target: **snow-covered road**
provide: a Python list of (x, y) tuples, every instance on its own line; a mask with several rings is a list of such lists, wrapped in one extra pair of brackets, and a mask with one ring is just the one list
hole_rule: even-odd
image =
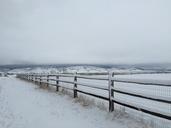
[(75, 100), (67, 95), (58, 94), (54, 92), (39, 88), (39, 87), (31, 83), (26, 82), (18, 79), (14, 77), (9, 77), (5, 78), (0, 76), (0, 128), (147, 128), (147, 126), (126, 116), (119, 116), (114, 113), (110, 114), (107, 112), (99, 109), (95, 107), (84, 107), (79, 104), (75, 102)]

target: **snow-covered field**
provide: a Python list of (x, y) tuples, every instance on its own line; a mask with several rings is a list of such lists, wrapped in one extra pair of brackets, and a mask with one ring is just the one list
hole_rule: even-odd
[(71, 66), (67, 67), (61, 67), (57, 68), (51, 67), (45, 67), (47, 68), (43, 67), (27, 68), (19, 68), (13, 69), (7, 72), (14, 73), (48, 73), (52, 74), (57, 73), (74, 73), (76, 72), (83, 73), (87, 72), (85, 73), (90, 73), (94, 72), (93, 73), (105, 72), (109, 71), (107, 69), (93, 66)]
[(141, 72), (152, 72), (155, 70), (143, 70), (136, 68), (114, 68), (116, 67), (106, 68), (94, 66), (74, 66), (62, 67), (54, 68), (56, 67), (52, 67), (48, 66), (50, 67), (36, 67), (32, 68), (34, 67), (21, 68), (17, 68), (8, 70), (9, 73), (16, 73), (14, 74), (23, 73), (44, 73), (42, 74), (48, 73), (52, 74), (59, 73), (76, 73), (74, 72), (81, 73), (109, 73), (107, 72), (112, 71), (116, 73), (128, 73), (132, 72), (130, 73)]
[(88, 106), (86, 107), (82, 106), (74, 99), (68, 96), (58, 92), (58, 94), (51, 90), (47, 90), (39, 88), (39, 86), (18, 79), (12, 76), (8, 77), (0, 77), (0, 128), (57, 128), (55, 127), (64, 128), (148, 128), (148, 126), (137, 120), (131, 118), (127, 115), (123, 115), (119, 113), (108, 113), (95, 107)]
[[(82, 96), (89, 99), (93, 99), (96, 106), (92, 107), (84, 107), (79, 104), (75, 104), (75, 100), (68, 97), (70, 96), (59, 95), (39, 88), (33, 84), (22, 81), (13, 77), (3, 78), (5, 77), (0, 77), (0, 104), (0, 108), (2, 108), (0, 111), (0, 128), (8, 127), (8, 125), (13, 128), (23, 126), (27, 128), (26, 125), (30, 127), (57, 127), (55, 126), (67, 127), (66, 123), (59, 123), (62, 122), (68, 122), (69, 125), (72, 122), (75, 122), (72, 125), (76, 127), (81, 127), (85, 126), (90, 127), (125, 127), (132, 128), (136, 127), (139, 128), (144, 127), (144, 128), (148, 127), (144, 124), (147, 124), (154, 128), (171, 128), (171, 122), (159, 119), (144, 113), (135, 111), (121, 106), (114, 106), (122, 111), (117, 114), (109, 114), (104, 110), (100, 110), (96, 107), (103, 108), (108, 108), (108, 102), (89, 96), (81, 94), (79, 97)], [(122, 90), (127, 92), (131, 92), (137, 94), (147, 95), (151, 97), (157, 97), (162, 99), (166, 99), (170, 101), (171, 97), (171, 87), (150, 86), (150, 85), (147, 86), (135, 84), (115, 82), (114, 84), (116, 89)], [(82, 73), (101, 73), (108, 72), (109, 69), (100, 68), (91, 66), (74, 66), (76, 67), (54, 68), (32, 68), (14, 69), (9, 71), (9, 73), (41, 73), (45, 74), (50, 73), (50, 74), (59, 73), (73, 73), (77, 72)], [(117, 93), (114, 93), (114, 97), (124, 102), (145, 108), (149, 110), (153, 110), (156, 112), (162, 113), (171, 116), (171, 105), (167, 104), (130, 96)], [(159, 74), (152, 74), (120, 75), (116, 75), (115, 78), (119, 79), (145, 81), (149, 81), (170, 84), (171, 82), (171, 74), (167, 73), (163, 73)], [(77, 81), (86, 84), (108, 88), (108, 81), (89, 80), (80, 78)], [(78, 89), (108, 97), (108, 91), (96, 89), (85, 87), (78, 85)], [(128, 69), (121, 69), (113, 68), (109, 70), (117, 73), (148, 72), (151, 70), (141, 70), (132, 68)], [(61, 85), (72, 89), (74, 84), (68, 84), (60, 82)], [(64, 78), (60, 77), (61, 80), (66, 80), (73, 81), (73, 78)], [(105, 76), (97, 76), (100, 77), (108, 77), (107, 75)], [(78, 109), (79, 113), (75, 112), (76, 109)], [(36, 119), (37, 125), (34, 124)], [(141, 120), (141, 122), (137, 122), (137, 120)], [(43, 113), (47, 116), (42, 116)], [(45, 104), (46, 108), (42, 105)], [(23, 108), (19, 106), (24, 106)], [(38, 122), (38, 117), (40, 119)], [(41, 103), (41, 107), (39, 106)], [(79, 118), (77, 122), (78, 116)], [(58, 115), (65, 115), (61, 116)]]
[[(115, 89), (133, 93), (136, 94), (140, 94), (146, 96), (162, 99), (170, 101), (171, 99), (171, 87), (158, 86), (150, 85), (141, 85), (129, 83), (124, 83), (116, 82), (114, 83)], [(117, 93), (114, 93), (114, 97), (120, 101), (124, 102), (122, 103), (126, 103), (139, 107), (144, 108), (151, 111), (161, 113), (166, 115), (171, 116), (171, 104), (159, 102), (141, 98), (139, 98), (132, 96), (125, 95)], [(118, 79), (135, 80), (142, 81), (149, 81), (153, 82), (166, 84), (170, 84), (171, 82), (170, 77), (171, 79), (171, 74), (167, 73), (169, 74), (148, 74), (128, 75), (116, 75), (115, 78)], [(124, 107), (120, 107), (123, 109), (128, 113), (132, 113), (131, 114), (143, 119), (147, 121), (147, 120), (151, 122), (154, 126), (154, 127), (169, 128), (171, 127), (171, 122), (169, 121), (161, 120), (160, 118), (156, 118), (153, 116), (136, 111), (133, 111)], [(101, 87), (108, 88), (108, 82), (106, 81), (90, 80), (79, 78), (78, 81), (79, 82), (93, 86), (97, 86)], [(78, 85), (78, 89), (95, 94), (102, 95), (100, 96), (108, 97), (108, 91), (104, 90), (94, 89), (91, 88)], [(61, 85), (72, 89), (74, 85), (60, 82)], [(64, 77), (59, 79), (64, 80), (73, 81), (73, 78), (68, 78)], [(107, 108), (108, 106), (109, 105), (103, 101), (101, 101), (99, 102), (104, 102)], [(98, 98), (94, 101), (99, 101)], [(91, 96), (84, 95), (84, 96), (89, 97)], [(108, 77), (106, 76), (99, 76), (102, 77)]]

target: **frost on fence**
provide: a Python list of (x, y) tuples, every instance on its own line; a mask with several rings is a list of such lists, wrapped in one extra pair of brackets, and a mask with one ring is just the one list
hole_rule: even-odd
[[(151, 74), (147, 76), (149, 77), (145, 76), (148, 74), (142, 75), (131, 75), (131, 77), (128, 75), (117, 75), (113, 76), (110, 72), (109, 77), (103, 76), (105, 75), (100, 76), (94, 75), (94, 76), (73, 74), (69, 74), (43, 75), (44, 74), (38, 75), (34, 75), (24, 74), (19, 77), (22, 77), (26, 79), (33, 80), (34, 80), (40, 83), (45, 82), (49, 84), (57, 87), (61, 87), (67, 89), (73, 90), (74, 95), (75, 99), (78, 96), (77, 93), (81, 93), (98, 98), (109, 101), (109, 111), (113, 111), (119, 104), (122, 108), (124, 107), (127, 112), (133, 111), (130, 109), (137, 110), (132, 112), (136, 114), (143, 112), (143, 114), (147, 118), (153, 118), (153, 115), (155, 118), (162, 119), (171, 120), (171, 80), (167, 79), (154, 79), (153, 75)], [(115, 103), (114, 107), (113, 103)], [(164, 78), (166, 77), (161, 77)], [(140, 111), (142, 112), (137, 112)]]

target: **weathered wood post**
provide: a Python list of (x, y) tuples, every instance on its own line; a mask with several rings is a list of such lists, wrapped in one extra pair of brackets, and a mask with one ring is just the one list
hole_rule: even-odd
[(56, 91), (59, 91), (59, 87), (58, 84), (59, 86), (59, 82), (58, 79), (59, 81), (59, 76), (57, 74), (56, 79)]
[(34, 80), (33, 79), (33, 75), (31, 75), (31, 79), (32, 83)]
[(28, 81), (30, 78), (28, 73), (27, 78)]
[(49, 75), (47, 75), (47, 88), (49, 85)]
[(114, 98), (114, 94), (113, 90), (114, 86), (114, 81), (111, 79), (114, 77), (114, 73), (113, 72), (109, 72), (109, 79), (108, 83), (109, 93), (109, 112), (115, 111), (114, 110), (114, 102), (111, 100)]
[(77, 71), (74, 76), (74, 91), (73, 89), (74, 93), (74, 98), (77, 98), (78, 97), (77, 92)]
[(37, 81), (37, 75), (35, 75), (34, 79), (35, 85)]
[(40, 86), (42, 83), (42, 76), (40, 74)]

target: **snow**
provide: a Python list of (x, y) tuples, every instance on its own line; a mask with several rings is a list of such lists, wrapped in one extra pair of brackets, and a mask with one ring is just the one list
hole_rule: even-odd
[(77, 72), (82, 73), (98, 73), (102, 72), (100, 73), (108, 72), (108, 70), (107, 69), (93, 66), (69, 66), (67, 67), (61, 67), (57, 68), (49, 67), (45, 68), (45, 67), (27, 68), (18, 68), (11, 70), (10, 70), (7, 72), (14, 73), (48, 73), (52, 74), (57, 73), (73, 73)]
[(109, 113), (96, 107), (87, 106), (87, 107), (83, 106), (75, 101), (77, 100), (67, 95), (63, 95), (62, 93), (57, 93), (52, 90), (43, 89), (36, 85), (28, 82), (22, 81), (14, 77), (10, 76), (11, 77), (1, 77), (0, 80), (0, 128), (57, 128), (55, 127), (64, 128), (149, 128), (143, 122), (135, 120), (128, 116), (129, 115), (125, 116), (121, 114), (113, 113)]
[(128, 68), (116, 68), (112, 67), (110, 68), (106, 68), (95, 66), (74, 66), (58, 67), (53, 67), (49, 66), (47, 67), (40, 66), (36, 67), (32, 67), (22, 68), (17, 68), (10, 70), (7, 71), (10, 73), (45, 73), (43, 74), (48, 73), (52, 74), (57, 73), (76, 73), (74, 72), (81, 73), (108, 73), (110, 71), (117, 73), (142, 73), (155, 72), (157, 71), (149, 70), (141, 70), (141, 69), (126, 67)]
[[(67, 96), (55, 94), (41, 89), (37, 89), (38, 87), (33, 84), (17, 80), (13, 77), (5, 78), (0, 78), (0, 90), (6, 91), (3, 96), (0, 95), (0, 103), (4, 102), (5, 103), (0, 105), (0, 108), (4, 108), (0, 112), (1, 115), (0, 120), (0, 124), (3, 124), (2, 122), (6, 122), (6, 128), (10, 119), (14, 122), (18, 122), (20, 125), (20, 121), (24, 124), (20, 126), (22, 127), (26, 127), (27, 124), (30, 127), (35, 127), (34, 121), (39, 122), (38, 117), (44, 126), (39, 126), (40, 124), (36, 127), (49, 127), (50, 125), (45, 123), (49, 123), (54, 126), (59, 126), (60, 122), (66, 122), (65, 118), (71, 122), (83, 122), (79, 124), (73, 124), (77, 127), (83, 127), (84, 125), (90, 127), (117, 127), (129, 127), (131, 128), (143, 126), (141, 122), (138, 126), (135, 120), (131, 120), (130, 124), (130, 118), (126, 118), (122, 116), (113, 120), (112, 119), (114, 116), (106, 112), (100, 110), (95, 107), (91, 108), (83, 107), (75, 103), (75, 100)], [(35, 68), (26, 68), (10, 70), (9, 73), (48, 73), (52, 74), (59, 73), (73, 73), (77, 72), (82, 73), (98, 73), (107, 72), (112, 70), (116, 73), (146, 73), (150, 71), (146, 70), (142, 70), (134, 68), (121, 69), (117, 68), (107, 69), (97, 67), (89, 66), (72, 66), (70, 67), (54, 68), (50, 67), (46, 68), (41, 67)], [(146, 95), (151, 97), (171, 100), (171, 87), (165, 87), (146, 85), (146, 86), (133, 83), (125, 83), (115, 82), (114, 84), (116, 89), (128, 92), (132, 92), (137, 94)], [(171, 104), (167, 104), (153, 101), (149, 100), (125, 95), (117, 93), (115, 93), (115, 98), (123, 102), (127, 101), (129, 105), (131, 104), (152, 110), (156, 112), (160, 112), (167, 115), (171, 115)], [(163, 73), (161, 74), (153, 74), (119, 75), (114, 75), (117, 80), (135, 81), (146, 82), (171, 84), (171, 74)], [(131, 110), (127, 108), (118, 106), (130, 115), (131, 114), (136, 117), (148, 120), (155, 124), (154, 128), (158, 127), (165, 128), (171, 128), (171, 122), (160, 120), (160, 118), (156, 118), (147, 114)], [(86, 84), (93, 86), (98, 87), (108, 88), (108, 81), (91, 80), (79, 78), (78, 82)], [(108, 91), (96, 89), (91, 88), (78, 85), (78, 89), (92, 93), (98, 94), (105, 97), (108, 97)], [(96, 100), (93, 102), (101, 102), (105, 104), (108, 109), (108, 103), (93, 97), (85, 95), (81, 95)], [(61, 85), (69, 88), (73, 88), (73, 84), (68, 84), (60, 82)], [(28, 105), (28, 109), (33, 108), (27, 112), (24, 109), (20, 107), (19, 103), (22, 106)], [(65, 117), (59, 116), (59, 120), (57, 114), (50, 115), (49, 112), (54, 113), (52, 112), (59, 113)], [(73, 78), (64, 78), (60, 77), (61, 80), (68, 80), (73, 82)], [(10, 127), (19, 127), (15, 123), (11, 123)], [(18, 90), (22, 91), (21, 88), (26, 89), (22, 92), (26, 93), (16, 96), (21, 93)], [(72, 111), (76, 109), (82, 112), (79, 113), (75, 113)], [(57, 105), (56, 106), (55, 102), (60, 104), (63, 106), (62, 109)], [(1, 100), (1, 97), (5, 97), (8, 99), (5, 100)], [(97, 76), (106, 78), (109, 76)], [(56, 112), (56, 108), (60, 110), (60, 112)], [(73, 113), (74, 117), (69, 114), (70, 112)], [(93, 123), (89, 123), (93, 120), (97, 120)], [(63, 123), (60, 127), (66, 127)], [(14, 113), (20, 111), (21, 109), (22, 113)], [(46, 104), (47, 108), (43, 107), (44, 104)], [(40, 102), (37, 97), (41, 97)], [(89, 117), (84, 120), (84, 116)], [(46, 115), (45, 117), (41, 116), (42, 114)], [(22, 100), (22, 104), (18, 102)], [(160, 125), (156, 126), (157, 122)], [(16, 118), (12, 120), (11, 117)], [(28, 102), (23, 101), (26, 99)], [(78, 120), (77, 117), (81, 117)], [(20, 115), (23, 119), (21, 120)], [(29, 111), (32, 113), (30, 115)], [(16, 110), (12, 109), (16, 108)], [(7, 120), (3, 118), (7, 118)], [(32, 106), (29, 105), (32, 104)], [(41, 106), (38, 105), (41, 104)], [(67, 113), (64, 112), (67, 111)]]
[[(146, 85), (142, 85), (131, 83), (126, 83), (116, 82), (114, 83), (115, 89), (124, 91), (129, 92), (133, 92), (133, 93), (156, 98), (163, 99), (170, 101), (171, 97), (171, 87), (167, 86), (167, 87), (160, 86)], [(141, 108), (145, 108), (152, 111), (161, 113), (166, 115), (171, 116), (171, 104), (163, 103), (146, 99), (139, 98), (122, 94), (118, 93), (114, 93), (114, 97), (120, 101), (125, 102), (131, 105), (138, 106)], [(159, 82), (165, 84), (171, 84), (170, 77), (171, 79), (171, 74), (167, 73), (168, 74), (148, 74), (128, 75), (116, 75), (115, 77), (116, 79), (136, 81), (142, 82), (145, 81), (150, 83), (150, 81), (153, 83), (157, 83)], [(146, 120), (151, 120), (156, 124), (158, 124), (158, 127), (162, 127), (171, 128), (171, 122), (163, 120), (160, 120), (160, 118), (156, 118), (147, 114), (142, 114), (141, 112), (135, 111), (130, 111), (130, 109), (122, 107), (123, 108), (124, 108), (127, 113), (131, 113), (132, 115), (136, 115)], [(89, 80), (87, 79), (78, 78), (77, 81), (86, 84), (93, 86), (103, 87), (104, 88), (108, 88), (108, 81)], [(101, 96), (108, 97), (108, 91), (96, 89), (91, 88), (78, 85), (78, 89), (81, 90), (91, 93), (100, 95)], [(74, 84), (68, 84), (60, 82), (61, 85), (72, 88)], [(69, 78), (65, 77), (64, 78), (60, 77), (61, 80), (64, 80), (73, 81), (73, 78)], [(108, 76), (100, 76), (102, 79), (102, 77), (106, 78)], [(88, 97), (90, 96), (85, 96)]]

